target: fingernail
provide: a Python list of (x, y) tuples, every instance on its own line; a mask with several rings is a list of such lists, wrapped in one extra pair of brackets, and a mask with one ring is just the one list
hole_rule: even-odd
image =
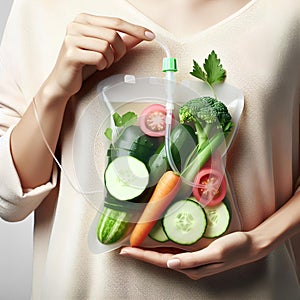
[(128, 251), (127, 251), (123, 249), (122, 249), (119, 254), (121, 255), (125, 255), (124, 256), (128, 254)]
[(167, 264), (168, 268), (169, 268), (173, 269), (179, 267), (180, 265), (180, 260), (178, 259), (171, 259), (167, 261)]
[(149, 31), (145, 31), (144, 35), (145, 33), (145, 35), (149, 40), (153, 40), (155, 38), (155, 34), (153, 32)]

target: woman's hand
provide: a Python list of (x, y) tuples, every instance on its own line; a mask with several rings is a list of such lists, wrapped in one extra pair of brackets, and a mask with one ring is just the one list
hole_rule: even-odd
[(131, 257), (165, 268), (170, 268), (182, 273), (195, 280), (234, 268), (235, 267), (255, 261), (267, 255), (271, 250), (268, 246), (268, 240), (261, 239), (249, 232), (235, 232), (219, 238), (214, 241), (207, 247), (201, 250), (193, 252), (187, 252), (174, 255), (170, 253), (162, 253), (151, 250), (145, 250), (137, 248), (126, 247), (122, 249), (120, 254)]
[[(53, 70), (41, 87), (34, 98), (38, 112), (40, 125), (43, 129), (44, 135), (53, 152), (55, 151), (60, 132), (66, 105), (71, 96), (79, 91), (85, 78), (97, 70), (103, 70), (108, 68), (122, 57), (133, 47), (144, 40), (152, 40), (155, 34), (143, 27), (132, 24), (118, 18), (102, 17), (85, 14), (80, 14), (69, 26), (55, 65)], [(49, 181), (53, 166), (53, 159), (42, 139), (35, 115), (33, 103), (31, 104), (13, 131), (11, 141), (12, 156), (23, 188), (27, 189), (36, 187)]]
[(68, 98), (80, 90), (83, 80), (89, 75), (97, 70), (103, 70), (109, 68), (112, 64), (120, 59), (133, 47), (144, 40), (153, 40), (154, 34), (146, 28), (133, 24), (117, 18), (96, 16), (87, 14), (80, 14), (75, 19), (68, 27), (57, 61), (53, 70), (46, 82), (58, 93)]
[(195, 280), (231, 269), (238, 266), (253, 262), (267, 255), (277, 246), (296, 234), (300, 234), (300, 187), (297, 192), (280, 208), (255, 228), (246, 232), (235, 232), (221, 237), (212, 242), (209, 246), (201, 250), (193, 252), (187, 252), (174, 255), (170, 253), (162, 253), (151, 250), (145, 250), (138, 248), (125, 247), (121, 250), (120, 254), (147, 262), (165, 268), (170, 268), (183, 273)]

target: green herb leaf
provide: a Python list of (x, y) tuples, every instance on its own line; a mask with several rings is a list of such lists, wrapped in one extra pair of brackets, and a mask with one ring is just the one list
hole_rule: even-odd
[(137, 115), (133, 112), (128, 112), (123, 115), (122, 116), (122, 125), (127, 127), (133, 125), (137, 119)]
[(197, 78), (199, 78), (201, 80), (205, 81), (207, 80), (205, 72), (204, 72), (198, 63), (194, 60), (193, 61), (193, 70), (194, 71), (190, 72), (190, 74)]
[(104, 134), (107, 138), (108, 140), (112, 141), (112, 129), (111, 128), (107, 128), (104, 133)]
[(212, 86), (215, 84), (224, 82), (224, 81), (226, 77), (226, 71), (224, 70), (219, 58), (217, 56), (214, 50), (211, 53), (205, 61), (205, 62), (203, 66), (207, 74), (207, 82)]
[(189, 73), (194, 77), (198, 78), (203, 81), (206, 82), (211, 89), (214, 94), (213, 86), (218, 83), (223, 83), (226, 77), (226, 71), (224, 70), (219, 58), (218, 59), (217, 55), (214, 50), (213, 50), (205, 61), (203, 65), (204, 70), (202, 69), (198, 63), (194, 60), (193, 61), (193, 71)]
[[(120, 135), (121, 135), (124, 130), (125, 129), (130, 126), (134, 125), (137, 119), (137, 114), (133, 112), (127, 112), (123, 115), (122, 116), (116, 112), (113, 115), (114, 125), (119, 128), (122, 128), (122, 130), (118, 130), (117, 134)], [(106, 136), (111, 142), (113, 137), (113, 132), (112, 128), (107, 128), (104, 133), (105, 137)]]
[(115, 124), (115, 126), (120, 127), (124, 126), (123, 125), (122, 118), (116, 111), (113, 115), (113, 119)]

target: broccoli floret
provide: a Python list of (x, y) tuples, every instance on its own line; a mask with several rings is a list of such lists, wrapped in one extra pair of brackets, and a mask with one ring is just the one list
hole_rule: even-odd
[(205, 142), (209, 139), (213, 129), (225, 129), (229, 122), (231, 122), (231, 116), (225, 104), (212, 97), (200, 97), (188, 101), (180, 108), (179, 113), (179, 119), (181, 123), (193, 123), (195, 127), (198, 140), (198, 148), (200, 149)]
[(179, 119), (181, 123), (190, 122), (204, 122), (211, 123), (216, 121), (217, 115), (214, 106), (215, 99), (210, 97), (200, 97), (202, 98), (198, 98), (192, 99), (187, 102), (180, 108), (179, 115)]
[(214, 106), (214, 108), (217, 113), (217, 115), (218, 121), (223, 131), (224, 131), (224, 129), (229, 125), (227, 124), (231, 122), (231, 118), (232, 118), (228, 110), (227, 106), (223, 103), (219, 101), (215, 101)]

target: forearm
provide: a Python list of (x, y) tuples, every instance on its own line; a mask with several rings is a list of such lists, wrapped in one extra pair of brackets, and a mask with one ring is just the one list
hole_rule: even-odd
[(262, 254), (269, 252), (277, 246), (294, 235), (300, 232), (300, 192), (297, 192), (277, 211), (258, 226), (249, 232), (252, 239)]
[[(114, 62), (119, 60), (132, 48), (144, 40), (150, 40), (154, 39), (154, 34), (145, 28), (127, 22), (117, 18), (102, 17), (85, 14), (80, 14), (70, 23), (55, 65), (49, 77), (36, 96), (35, 100), (41, 125), (46, 139), (53, 152), (55, 150), (60, 132), (66, 104), (69, 98), (80, 90), (84, 79), (97, 70), (101, 71), (110, 67)], [(22, 188), (34, 188), (48, 181), (52, 171), (53, 159), (46, 146), (42, 137), (38, 123), (35, 116), (33, 103), (31, 104), (19, 123), (13, 130), (11, 138), (11, 149), (13, 160), (21, 181)], [(125, 33), (124, 37), (119, 36), (119, 32)]]
[[(53, 159), (43, 140), (37, 120), (35, 116), (33, 103), (31, 103), (20, 121), (14, 129), (11, 136), (11, 149), (12, 157), (20, 179), (23, 188), (34, 188), (49, 181), (52, 172), (53, 164)], [(35, 102), (41, 126), (48, 142), (53, 152), (55, 151), (61, 128), (64, 112), (68, 97), (58, 93), (56, 88), (51, 86), (46, 82), (37, 93), (35, 97)]]

